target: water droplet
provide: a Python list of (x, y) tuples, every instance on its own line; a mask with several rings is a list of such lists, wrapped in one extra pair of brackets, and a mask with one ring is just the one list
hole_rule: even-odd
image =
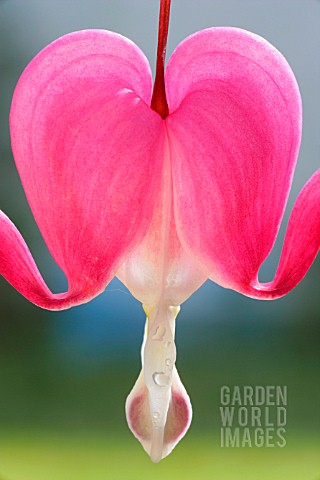
[(160, 417), (160, 413), (156, 411), (152, 413), (154, 414), (152, 415), (155, 420), (159, 418)]
[(168, 357), (165, 361), (165, 365), (169, 367), (172, 367), (172, 360), (169, 358)]
[(164, 387), (168, 385), (170, 381), (170, 376), (163, 372), (156, 372), (152, 375), (155, 384), (161, 387)]
[(156, 328), (155, 332), (152, 336), (152, 340), (158, 341), (162, 341), (164, 337), (166, 332), (166, 328), (162, 325), (158, 325)]

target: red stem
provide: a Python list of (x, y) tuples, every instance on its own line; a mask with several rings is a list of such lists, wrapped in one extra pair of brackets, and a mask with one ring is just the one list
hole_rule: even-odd
[(168, 34), (171, 0), (161, 0), (160, 3), (159, 24), (158, 31), (158, 45), (157, 54), (156, 73), (151, 104), (151, 108), (159, 114), (164, 120), (169, 115), (169, 111), (166, 96), (164, 77), (164, 69)]

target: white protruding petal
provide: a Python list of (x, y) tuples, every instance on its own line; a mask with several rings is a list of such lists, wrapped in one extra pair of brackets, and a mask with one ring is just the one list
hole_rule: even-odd
[(142, 348), (142, 359), (143, 367), (136, 383), (127, 399), (126, 406), (126, 413), (129, 426), (153, 461), (157, 462), (169, 454), (186, 432), (190, 424), (192, 416), (192, 410), (189, 398), (181, 382), (175, 367), (176, 351), (174, 340), (175, 324), (175, 318), (179, 311), (180, 307), (170, 307), (154, 308), (144, 307), (149, 320), (145, 332), (145, 337)]

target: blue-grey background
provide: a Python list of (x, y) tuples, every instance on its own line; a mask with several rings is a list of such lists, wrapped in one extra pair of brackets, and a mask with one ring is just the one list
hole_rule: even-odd
[[(111, 282), (105, 293), (89, 304), (59, 313), (43, 311), (29, 303), (0, 277), (0, 431), (26, 433), (30, 431), (55, 432), (62, 436), (71, 432), (100, 431), (107, 435), (119, 435), (137, 458), (144, 458), (140, 448), (131, 438), (126, 428), (124, 416), (124, 401), (140, 369), (140, 348), (144, 325), (144, 316), (141, 307), (118, 281)], [(272, 302), (254, 301), (208, 282), (183, 305), (177, 324), (178, 368), (193, 402), (195, 412), (191, 435), (209, 436), (207, 465), (211, 465), (210, 451), (218, 448), (219, 414), (219, 389), (221, 385), (268, 385), (288, 384), (289, 408), (288, 433), (300, 432), (296, 438), (311, 438), (320, 425), (319, 407), (320, 263), (318, 258), (300, 285), (285, 298)], [(103, 28), (121, 33), (136, 42), (147, 56), (154, 71), (157, 38), (158, 0), (0, 0), (0, 207), (16, 224), (25, 238), (44, 277), (53, 291), (63, 291), (66, 287), (65, 279), (49, 255), (28, 207), (10, 151), (8, 117), (13, 90), (22, 70), (38, 51), (58, 37), (71, 31), (89, 28)], [(261, 279), (267, 281), (273, 277), (279, 256), (288, 217), (298, 192), (320, 163), (320, 2), (316, 0), (173, 0), (168, 48), (168, 57), (179, 42), (195, 31), (212, 26), (228, 25), (241, 27), (265, 37), (285, 55), (296, 75), (303, 100), (304, 122), (301, 151), (288, 207), (276, 246), (262, 270)], [(7, 466), (8, 472), (14, 463), (8, 452)], [(266, 470), (264, 479), (278, 478)], [(117, 467), (111, 459), (108, 468)], [(242, 478), (249, 478), (249, 468)], [(212, 452), (212, 467), (216, 461)]]

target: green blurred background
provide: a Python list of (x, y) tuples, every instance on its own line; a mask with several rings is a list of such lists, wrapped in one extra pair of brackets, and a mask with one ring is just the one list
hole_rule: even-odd
[[(208, 282), (183, 305), (177, 324), (178, 369), (192, 401), (194, 416), (190, 431), (172, 455), (158, 465), (153, 465), (126, 426), (124, 407), (125, 400), (140, 370), (140, 347), (143, 335), (144, 317), (141, 307), (118, 281), (111, 282), (105, 293), (89, 304), (59, 313), (43, 311), (30, 304), (0, 277), (0, 480), (131, 479), (148, 477), (172, 479), (269, 480), (319, 480), (320, 374), (319, 340), (320, 294), (320, 262), (318, 258), (302, 283), (286, 298), (273, 302), (254, 301)], [(23, 68), (41, 48), (64, 33), (85, 28), (104, 28), (119, 32), (135, 41), (145, 52), (153, 67), (155, 62), (158, 0), (0, 0), (0, 207), (19, 227), (50, 287), (56, 292), (66, 289), (65, 280), (48, 253), (28, 208), (12, 158), (9, 140), (8, 117), (13, 89)], [(284, 223), (275, 248), (262, 270), (262, 280), (270, 280), (274, 274), (288, 216), (298, 192), (305, 182), (320, 165), (320, 3), (316, 0), (173, 0), (168, 54), (185, 37), (197, 30), (214, 25), (230, 25), (242, 27), (264, 36), (286, 56), (298, 79), (304, 104), (304, 133), (300, 157)], [(221, 385), (280, 385), (288, 385), (288, 422), (285, 448), (220, 448), (219, 394)]]

